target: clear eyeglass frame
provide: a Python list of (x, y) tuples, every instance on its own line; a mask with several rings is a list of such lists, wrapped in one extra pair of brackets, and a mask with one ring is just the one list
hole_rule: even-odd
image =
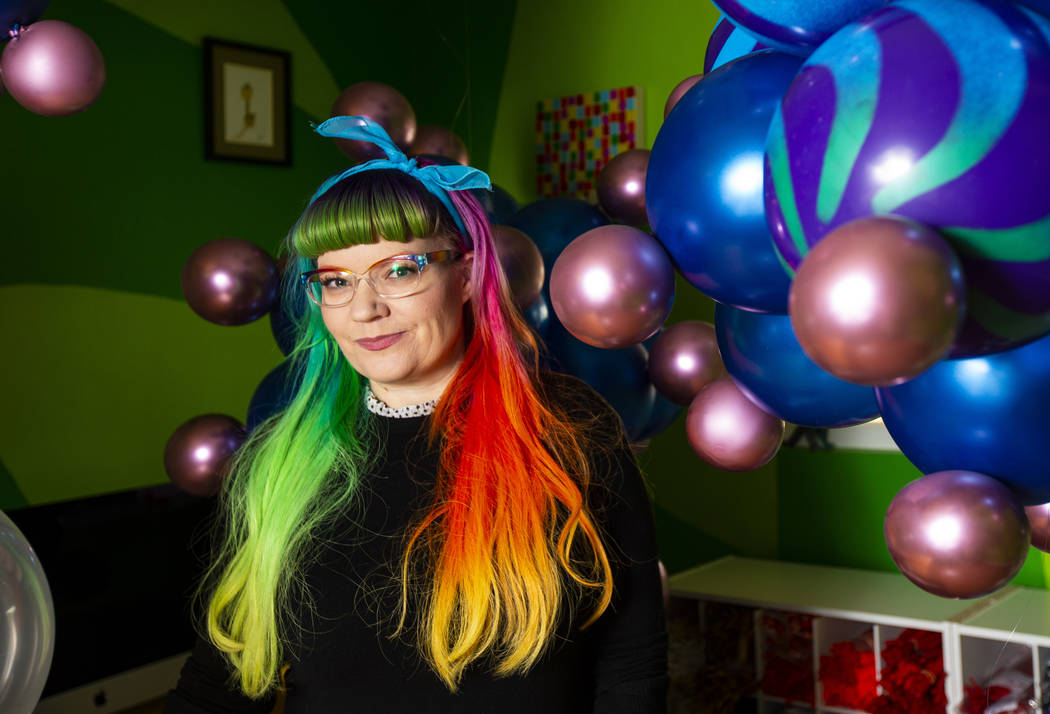
[[(408, 297), (419, 290), (425, 267), (437, 263), (458, 260), (464, 253), (450, 249), (420, 254), (402, 254), (388, 257), (376, 262), (362, 274), (343, 269), (329, 268), (312, 270), (301, 274), (299, 280), (310, 300), (318, 306), (327, 308), (344, 306), (354, 298), (360, 280), (365, 280), (379, 297), (388, 298)], [(385, 289), (380, 288), (382, 278), (390, 268), (407, 260), (415, 265), (418, 270), (414, 274), (398, 281), (396, 289), (389, 286)], [(336, 299), (325, 293), (322, 278), (329, 280), (336, 276), (349, 280), (349, 284), (345, 294)]]

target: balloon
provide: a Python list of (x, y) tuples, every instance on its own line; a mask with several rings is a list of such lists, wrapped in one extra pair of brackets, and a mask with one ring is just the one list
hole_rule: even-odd
[(681, 97), (685, 95), (702, 77), (702, 75), (695, 75), (685, 78), (673, 88), (665, 103), (664, 112), (664, 119), (666, 119)]
[(809, 427), (842, 427), (869, 421), (879, 415), (874, 390), (844, 381), (823, 370), (806, 355), (793, 332), (790, 318), (786, 316), (747, 312), (718, 304), (715, 315), (718, 345), (727, 370), (742, 391), (764, 410), (788, 422)]
[(3, 75), (5, 87), (12, 97), (28, 110), (44, 116), (57, 117), (70, 115), (85, 110), (98, 99), (106, 80), (105, 64), (100, 50), (88, 35), (73, 25), (55, 20), (43, 20), (22, 29), (5, 47), (0, 58), (0, 71)]
[(670, 591), (668, 573), (665, 566), (662, 561), (658, 561), (658, 570), (660, 578), (663, 602), (665, 611), (669, 610), (670, 604)]
[(905, 456), (921, 471), (927, 473), (952, 469), (968, 469), (989, 475), (1011, 486), (1027, 506), (1050, 502), (1050, 480), (1047, 468), (1047, 446), (1050, 442), (1050, 421), (1047, 417), (1047, 406), (1050, 402), (1050, 336), (1027, 345), (994, 355), (941, 362), (915, 379), (897, 386), (877, 389), (876, 394), (886, 427)]
[(745, 395), (729, 377), (715, 380), (701, 389), (688, 408), (686, 419), (686, 433), (690, 445), (700, 458), (712, 466), (729, 471), (743, 471), (755, 469), (769, 462), (777, 452), (784, 434), (785, 424), (782, 420), (762, 410)]
[[(404, 150), (408, 150), (415, 138), (417, 129), (415, 114), (407, 99), (393, 87), (379, 82), (365, 81), (348, 86), (334, 102), (330, 116), (363, 116), (376, 122), (384, 128), (392, 141)], [(387, 157), (379, 147), (369, 142), (344, 139), (335, 139), (336, 144), (343, 153), (356, 162)]]
[(658, 132), (650, 157), (646, 186), (646, 204), (651, 227), (687, 280), (715, 300), (747, 309), (786, 314), (789, 277), (777, 257), (766, 222), (763, 200), (761, 159), (770, 117), (801, 63), (801, 59), (768, 49), (739, 59), (707, 75), (681, 98)]
[(522, 208), (508, 220), (507, 224), (520, 230), (533, 239), (540, 250), (546, 272), (545, 289), (556, 258), (572, 240), (593, 228), (609, 224), (609, 220), (604, 216), (598, 208), (580, 199), (565, 197), (555, 197), (536, 201)]
[(220, 414), (205, 414), (191, 419), (179, 426), (168, 439), (164, 454), (164, 466), (167, 474), (173, 483), (184, 491), (197, 496), (213, 496), (220, 490), (222, 480), (225, 476), (229, 459), (245, 439), (247, 433), (241, 423), (232, 417)]
[(1050, 21), (1010, 4), (959, 0), (901, 0), (834, 35), (809, 58), (784, 98), (770, 127), (766, 160), (767, 217), (780, 255), (792, 267), (797, 267), (808, 250), (832, 230), (855, 218), (893, 213), (940, 230), (961, 258), (969, 292), (967, 317), (952, 354), (962, 356), (989, 353), (1021, 344), (1050, 331), (1050, 192), (1038, 189), (1050, 160), (1046, 129), (1050, 122)]
[(1025, 6), (1035, 11), (1040, 13), (1044, 16), (1050, 17), (1050, 0), (1014, 0), (1015, 3)]
[(627, 435), (633, 441), (637, 440), (649, 423), (656, 395), (647, 375), (647, 350), (641, 344), (619, 349), (603, 349), (590, 346), (575, 338), (556, 322), (549, 325), (548, 346), (556, 362), (554, 366), (556, 371), (564, 372), (583, 380), (599, 393), (613, 408), (623, 420)]
[(1026, 506), (1025, 511), (1030, 526), (1031, 536), (1031, 545), (1041, 551), (1050, 553), (1050, 503)]
[(717, 24), (709, 39), (705, 53), (703, 71), (706, 74), (739, 57), (767, 48), (767, 45), (762, 44), (756, 37), (745, 30), (737, 27), (728, 19), (722, 16)]
[(650, 348), (649, 374), (653, 384), (660, 394), (679, 405), (689, 405), (697, 393), (710, 382), (725, 375), (725, 368), (720, 356), (714, 325), (699, 321), (683, 321), (667, 327), (660, 332)]
[(248, 432), (252, 432), (267, 419), (286, 408), (298, 389), (300, 378), (293, 370), (291, 361), (285, 360), (266, 375), (255, 390), (248, 406), (246, 422), (246, 428)]
[(423, 125), (418, 127), (415, 137), (411, 144), (408, 153), (413, 155), (418, 154), (423, 154), (441, 156), (463, 165), (469, 165), (469, 156), (466, 146), (458, 136), (450, 130), (439, 126)]
[(291, 318), (283, 308), (279, 299), (269, 313), (270, 330), (282, 354), (288, 356), (294, 350), (296, 337), (294, 324)]
[(272, 258), (262, 249), (249, 241), (233, 238), (224, 238), (210, 241), (197, 248), (184, 264), (181, 281), (183, 293), (190, 307), (203, 318), (220, 325), (240, 325), (254, 321), (271, 310), (276, 300), (279, 283), (278, 269)]
[(894, 216), (857, 219), (834, 230), (806, 256), (790, 289), (789, 308), (792, 325), (802, 348), (817, 365), (844, 380), (872, 386), (888, 386), (914, 378), (946, 355), (955, 339), (964, 311), (965, 293), (960, 263), (945, 241), (934, 230)]
[(492, 190), (475, 189), (473, 193), (478, 199), (488, 216), (490, 223), (494, 225), (507, 223), (520, 208), (517, 202), (507, 191), (496, 184), (492, 184)]
[(0, 653), (0, 710), (6, 714), (31, 714), (35, 709), (50, 671), (55, 642), (55, 613), (51, 591), (41, 563), (29, 542), (7, 515), (0, 511), (0, 642), (4, 643)]
[(4, 33), (3, 39), (7, 39), (6, 35), (9, 29), (16, 24), (26, 26), (38, 20), (48, 6), (48, 0), (0, 0), (0, 32)]
[(989, 476), (969, 471), (953, 470), (932, 473), (908, 484), (895, 496), (888, 509), (884, 527), (885, 540), (891, 556), (903, 574), (920, 588), (939, 596), (950, 598), (976, 598), (994, 592), (1009, 582), (1022, 567), (1029, 548), (1029, 525), (1023, 509), (1008, 488)]
[(524, 316), (526, 320), (533, 328), (541, 340), (546, 340), (548, 335), (551, 317), (551, 311), (546, 297), (541, 293), (533, 303), (529, 307), (524, 310)]
[(713, 0), (714, 4), (734, 23), (770, 46), (804, 56), (812, 52), (831, 35), (848, 23), (884, 7), (891, 0), (779, 0)]
[(597, 179), (597, 191), (599, 206), (616, 222), (643, 228), (648, 225), (645, 202), (646, 169), (651, 151), (644, 149), (632, 149), (615, 156), (600, 170)]
[(524, 309), (536, 302), (543, 288), (545, 274), (543, 259), (537, 246), (525, 233), (511, 226), (503, 225), (493, 225), (492, 231), (496, 252), (509, 284), (510, 290), (518, 306)]
[(651, 414), (648, 422), (639, 434), (636, 441), (641, 442), (650, 439), (670, 427), (685, 408), (675, 403), (658, 393), (655, 397)]
[(591, 229), (570, 243), (556, 260), (550, 280), (551, 303), (558, 318), (567, 330), (580, 340), (596, 347), (615, 349), (638, 343), (654, 334), (668, 317), (674, 292), (674, 271), (660, 243), (643, 231), (628, 226), (610, 225)]

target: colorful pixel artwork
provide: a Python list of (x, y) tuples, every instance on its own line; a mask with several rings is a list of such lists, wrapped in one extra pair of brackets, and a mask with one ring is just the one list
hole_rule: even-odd
[(537, 190), (542, 197), (573, 196), (593, 202), (597, 201), (596, 178), (601, 168), (615, 155), (640, 146), (644, 141), (642, 87), (626, 87), (544, 100), (537, 103), (536, 127), (537, 141)]

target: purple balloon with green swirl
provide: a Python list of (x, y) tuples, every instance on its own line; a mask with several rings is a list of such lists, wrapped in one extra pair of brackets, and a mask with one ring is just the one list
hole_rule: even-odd
[(734, 24), (770, 47), (801, 56), (808, 55), (830, 36), (845, 25), (886, 6), (891, 0), (713, 0), (716, 7)]
[(703, 71), (705, 75), (715, 69), (731, 61), (747, 54), (768, 48), (745, 30), (738, 28), (726, 17), (722, 16), (717, 24), (710, 37), (706, 48)]
[(769, 128), (765, 160), (766, 218), (779, 253), (787, 265), (796, 269), (811, 247), (837, 226), (863, 216), (896, 214), (939, 229), (960, 256), (968, 288), (968, 314), (951, 356), (987, 354), (1023, 344), (1050, 332), (1050, 193), (1046, 186), (1050, 150), (1050, 21), (1027, 8), (995, 0), (901, 0), (830, 37), (806, 62), (784, 96)]

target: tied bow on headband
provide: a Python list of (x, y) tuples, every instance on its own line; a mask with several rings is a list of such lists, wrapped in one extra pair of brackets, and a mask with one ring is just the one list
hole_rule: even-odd
[(367, 118), (358, 116), (341, 116), (328, 119), (314, 129), (317, 133), (329, 137), (370, 142), (381, 148), (388, 158), (372, 160), (352, 167), (326, 180), (309, 200), (311, 204), (334, 185), (346, 177), (362, 171), (378, 169), (396, 169), (404, 172), (419, 180), (427, 190), (437, 197), (448, 210), (461, 232), (466, 233), (464, 226), (448, 195), (448, 191), (479, 189), (491, 189), (491, 182), (487, 174), (475, 168), (456, 164), (445, 166), (435, 165), (419, 167), (415, 159), (407, 157), (394, 143), (381, 125)]

